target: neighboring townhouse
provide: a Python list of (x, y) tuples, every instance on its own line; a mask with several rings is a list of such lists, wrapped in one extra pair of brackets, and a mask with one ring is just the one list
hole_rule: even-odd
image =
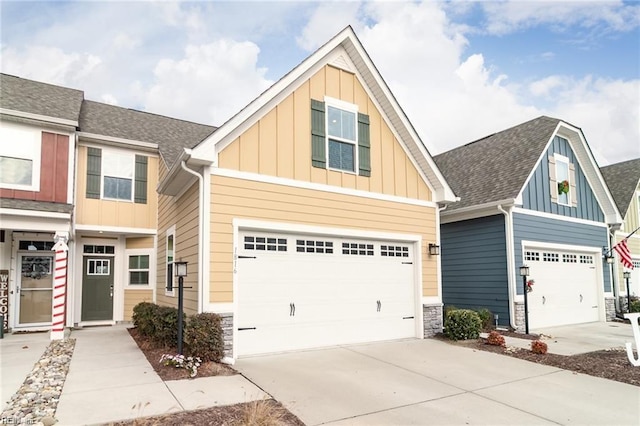
[(74, 224), (76, 245), (73, 294), (72, 317), (67, 320), (74, 325), (110, 324), (131, 320), (132, 309), (138, 302), (155, 300), (158, 199), (157, 188), (160, 170), (184, 148), (194, 146), (213, 131), (213, 127), (91, 101), (84, 101), (80, 115), (80, 129), (78, 133), (75, 220)]
[(0, 154), (0, 276), (8, 281), (0, 294), (0, 305), (5, 316), (6, 329), (18, 330), (49, 329), (52, 323), (53, 251), (54, 240), (62, 238), (69, 246), (66, 291), (66, 326), (110, 324), (130, 320), (133, 306), (139, 301), (155, 301), (157, 219), (159, 170), (172, 162), (183, 149), (195, 146), (214, 131), (213, 127), (85, 100), (82, 91), (41, 83), (0, 73), (1, 99)]
[(74, 148), (83, 92), (6, 75), (0, 73), (0, 278), (2, 278), (0, 294), (0, 311), (4, 316), (4, 328), (16, 330), (44, 327), (50, 327), (52, 316), (54, 241), (60, 239), (69, 243), (73, 221), (73, 190), (75, 161)]
[(188, 274), (184, 281), (186, 312), (218, 312), (223, 318), (227, 360), (246, 355), (388, 339), (431, 336), (442, 329), (442, 298), (438, 249), (439, 237), (439, 207), (457, 199), (351, 28), (347, 27), (194, 148), (185, 150), (165, 167), (161, 163), (159, 191), (157, 302), (176, 306), (175, 262), (188, 262)]
[[(627, 242), (631, 255), (633, 267), (629, 282), (631, 296), (640, 296), (640, 231), (635, 232), (640, 226), (640, 158), (615, 164), (601, 168), (602, 174), (609, 188), (623, 219), (622, 226), (616, 230), (611, 242), (612, 247), (628, 237)], [(619, 300), (619, 310), (626, 313), (626, 303), (627, 289), (626, 282), (623, 278), (623, 272), (627, 270), (620, 262), (616, 260), (614, 268), (617, 286), (617, 294), (621, 296)]]
[(442, 271), (444, 304), (464, 308), (487, 308), (499, 316), (498, 324), (524, 329), (523, 280), (519, 272), (520, 266), (526, 265), (531, 269), (528, 278), (534, 280), (533, 291), (528, 294), (528, 319), (530, 328), (535, 328), (605, 320), (615, 317), (614, 297), (610, 269), (603, 259), (603, 252), (609, 249), (609, 230), (621, 224), (621, 218), (580, 128), (558, 119), (543, 116), (436, 156), (434, 160), (461, 201), (441, 212)]

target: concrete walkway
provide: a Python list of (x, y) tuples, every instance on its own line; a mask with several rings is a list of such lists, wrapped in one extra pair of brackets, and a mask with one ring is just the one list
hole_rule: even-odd
[[(75, 348), (55, 417), (60, 425), (68, 426), (100, 424), (136, 418), (245, 402), (269, 397), (241, 375), (199, 378), (163, 382), (153, 369), (124, 326), (109, 327), (95, 327), (72, 331), (70, 338), (76, 338)], [(16, 392), (49, 343), (49, 333), (6, 335), (2, 342), (2, 397), (4, 403)], [(28, 353), (18, 351), (20, 345), (32, 347)], [(8, 375), (5, 388), (5, 373), (12, 371)], [(5, 368), (5, 363), (11, 365), (11, 369)], [(12, 356), (16, 351), (22, 356)]]

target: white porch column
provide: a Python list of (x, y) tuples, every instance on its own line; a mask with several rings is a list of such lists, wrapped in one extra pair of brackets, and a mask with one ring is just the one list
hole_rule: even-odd
[(64, 333), (66, 306), (67, 264), (68, 246), (66, 244), (69, 238), (69, 232), (56, 232), (54, 239), (55, 243), (52, 249), (55, 251), (54, 278), (52, 304), (52, 317), (51, 340), (62, 340), (64, 337)]

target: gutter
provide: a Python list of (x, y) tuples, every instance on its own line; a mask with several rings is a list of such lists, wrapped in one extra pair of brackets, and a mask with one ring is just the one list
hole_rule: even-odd
[(204, 235), (204, 223), (205, 219), (204, 214), (204, 177), (199, 173), (187, 167), (185, 160), (181, 160), (180, 163), (181, 168), (186, 172), (197, 177), (199, 184), (199, 203), (198, 207), (199, 211), (198, 242), (198, 313), (204, 312), (203, 286), (204, 282), (203, 276), (204, 272), (204, 241), (203, 243)]
[(513, 205), (507, 206), (506, 211), (502, 205), (497, 205), (497, 209), (505, 216), (505, 236), (507, 240), (506, 248), (507, 254), (508, 291), (509, 295), (509, 307), (510, 325), (513, 329), (517, 329), (515, 322), (515, 297), (516, 295), (514, 279), (515, 275), (515, 266), (514, 247), (512, 211)]

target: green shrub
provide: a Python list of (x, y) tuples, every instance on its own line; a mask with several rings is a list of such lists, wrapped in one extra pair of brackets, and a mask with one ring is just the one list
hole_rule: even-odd
[(444, 313), (445, 315), (449, 312), (453, 310), (457, 310), (458, 308), (453, 305), (445, 305), (444, 308)]
[(481, 331), (482, 322), (477, 312), (466, 309), (448, 311), (445, 316), (444, 329), (444, 333), (449, 339), (458, 340), (475, 339), (479, 337), (480, 329)]
[(222, 358), (224, 350), (223, 332), (221, 324), (221, 319), (219, 315), (212, 313), (202, 313), (190, 317), (185, 329), (184, 340), (187, 350), (190, 355), (199, 357), (203, 361), (213, 361), (217, 362)]
[(134, 306), (132, 319), (135, 326), (140, 334), (149, 337), (153, 336), (155, 328), (154, 327), (154, 320), (158, 307), (156, 304), (147, 302), (141, 302)]
[[(153, 339), (157, 344), (167, 346), (175, 346), (177, 343), (178, 317), (178, 311), (176, 308), (165, 306), (158, 306), (153, 320), (154, 332), (152, 336)], [(184, 332), (185, 316), (183, 313), (183, 330)]]
[(481, 308), (476, 310), (481, 320), (482, 328), (482, 330), (489, 330), (493, 328), (493, 315), (491, 311), (489, 309), (485, 308)]
[(629, 311), (632, 313), (636, 312), (640, 312), (640, 299), (637, 298), (632, 296), (630, 299), (629, 304)]

